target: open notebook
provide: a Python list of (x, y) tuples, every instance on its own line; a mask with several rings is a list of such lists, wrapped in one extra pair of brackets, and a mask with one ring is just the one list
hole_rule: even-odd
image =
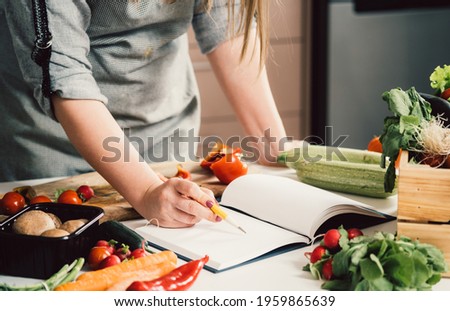
[(313, 242), (315, 236), (331, 228), (341, 225), (362, 228), (394, 219), (395, 210), (382, 212), (358, 201), (284, 177), (264, 174), (250, 174), (234, 180), (224, 191), (220, 203), (226, 212), (234, 218), (247, 233), (243, 233), (226, 222), (214, 223), (203, 221), (190, 228), (174, 229), (162, 228), (152, 225), (143, 226), (136, 229), (153, 246), (160, 249), (169, 249), (185, 260), (197, 259), (208, 254), (210, 259), (205, 268), (214, 272), (222, 271), (263, 258), (305, 246)]

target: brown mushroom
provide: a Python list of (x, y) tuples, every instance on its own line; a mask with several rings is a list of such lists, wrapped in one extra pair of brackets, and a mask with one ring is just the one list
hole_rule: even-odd
[(52, 218), (46, 213), (42, 211), (38, 210), (31, 210), (33, 211), (28, 211), (18, 217), (14, 223), (13, 222), (12, 228), (14, 232), (20, 234), (33, 235), (40, 236), (43, 232), (51, 229), (55, 229), (55, 224)]
[(72, 233), (79, 229), (81, 227), (89, 221), (86, 219), (75, 219), (73, 220), (69, 220), (64, 222), (59, 228), (60, 229), (65, 230), (70, 233)]
[(41, 235), (41, 236), (46, 237), (61, 237), (69, 235), (69, 232), (66, 232), (68, 231), (56, 228), (55, 229), (51, 229), (43, 232)]
[(52, 213), (47, 212), (47, 214), (51, 217), (54, 222), (55, 226), (55, 228), (59, 228), (62, 224), (62, 222), (59, 217)]

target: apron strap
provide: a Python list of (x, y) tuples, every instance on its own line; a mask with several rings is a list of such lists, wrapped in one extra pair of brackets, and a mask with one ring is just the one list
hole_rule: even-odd
[(36, 38), (35, 41), (35, 45), (32, 52), (31, 57), (35, 63), (42, 67), (42, 92), (45, 97), (50, 97), (51, 93), (50, 82), (49, 65), (52, 48), (52, 35), (50, 31), (49, 32), (46, 3), (46, 0), (32, 0), (32, 4), (34, 19), (34, 25)]

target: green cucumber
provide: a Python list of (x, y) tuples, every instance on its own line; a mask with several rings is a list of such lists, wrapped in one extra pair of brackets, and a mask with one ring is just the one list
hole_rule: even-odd
[(319, 145), (305, 145), (300, 148), (295, 148), (280, 154), (277, 159), (278, 163), (284, 164), (295, 169), (296, 162), (301, 161), (314, 162), (322, 160), (330, 161), (334, 160), (337, 161), (358, 163), (377, 164), (381, 164), (381, 153), (351, 148), (335, 147)]
[(300, 181), (317, 187), (329, 190), (378, 198), (385, 198), (397, 193), (396, 186), (392, 192), (386, 192), (384, 189), (384, 178), (386, 169), (381, 167), (382, 154), (360, 149), (334, 147), (314, 145), (306, 145), (300, 148), (296, 148), (281, 154), (278, 158), (278, 162), (296, 170), (297, 176)]
[(384, 187), (384, 176), (386, 170), (382, 168), (377, 164), (360, 163), (336, 161), (326, 161), (322, 160), (315, 162), (298, 161), (296, 171), (298, 179), (303, 182), (317, 187), (329, 190), (377, 198), (386, 198), (397, 193), (397, 188), (392, 192), (385, 192)]
[(144, 238), (136, 232), (118, 221), (113, 220), (109, 220), (104, 222), (99, 225), (96, 231), (96, 240), (116, 240), (119, 244), (124, 244), (129, 246), (130, 250), (144, 247), (148, 247), (148, 243), (145, 238)]

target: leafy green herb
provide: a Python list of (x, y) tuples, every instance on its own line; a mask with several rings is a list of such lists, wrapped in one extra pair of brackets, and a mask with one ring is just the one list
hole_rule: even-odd
[(441, 274), (448, 270), (443, 253), (434, 246), (404, 237), (398, 238), (390, 233), (378, 232), (371, 236), (360, 236), (350, 240), (346, 239), (340, 240), (343, 248), (335, 254), (323, 258), (318, 262), (306, 264), (304, 271), (309, 271), (317, 278), (322, 278), (320, 273), (323, 263), (333, 257), (332, 265), (334, 278), (323, 283), (321, 288), (331, 290), (388, 290), (430, 290), (441, 278)]
[(381, 165), (383, 168), (386, 167), (386, 156), (390, 160), (385, 174), (384, 187), (386, 192), (392, 192), (395, 187), (396, 176), (395, 171), (395, 162), (401, 149), (406, 150), (416, 149), (417, 142), (415, 136), (417, 128), (422, 122), (431, 120), (431, 106), (413, 87), (405, 91), (400, 88), (396, 88), (389, 91), (384, 92), (382, 96), (383, 100), (387, 102), (389, 110), (395, 115), (386, 117), (384, 121), (384, 128), (380, 138), (383, 148), (383, 153)]
[(444, 67), (439, 67), (441, 66), (436, 67), (432, 74), (430, 75), (431, 87), (436, 90), (436, 94), (438, 95), (443, 92), (448, 88), (450, 88), (450, 66), (446, 65), (442, 66)]

